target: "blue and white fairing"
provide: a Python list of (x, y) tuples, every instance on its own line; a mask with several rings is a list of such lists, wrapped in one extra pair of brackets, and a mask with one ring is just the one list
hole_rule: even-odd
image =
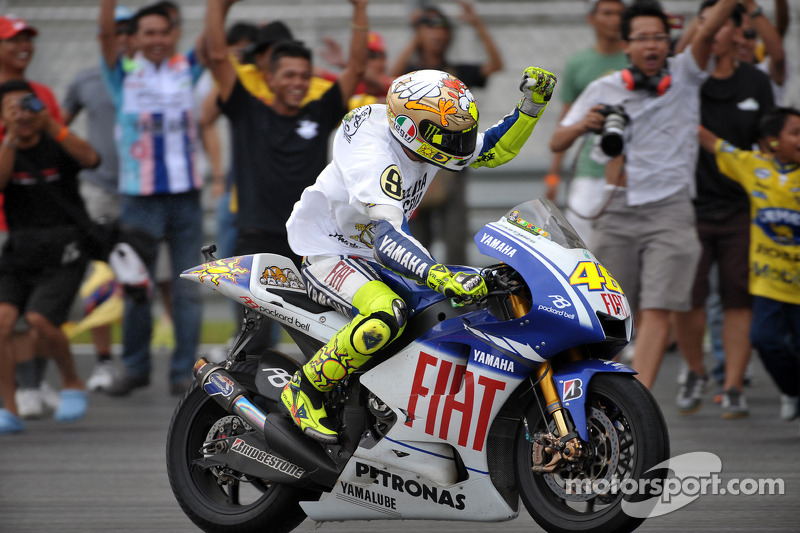
[(482, 324), (479, 329), (488, 334), (513, 340), (532, 346), (545, 360), (570, 347), (603, 341), (607, 338), (598, 314), (608, 320), (624, 321), (625, 336), (630, 340), (632, 322), (629, 305), (619, 285), (588, 249), (569, 223), (552, 203), (546, 200), (532, 200), (514, 208), (498, 221), (487, 224), (476, 234), (475, 241), (480, 251), (509, 265), (522, 275), (531, 291), (532, 306), (529, 313), (521, 318), (504, 322)]

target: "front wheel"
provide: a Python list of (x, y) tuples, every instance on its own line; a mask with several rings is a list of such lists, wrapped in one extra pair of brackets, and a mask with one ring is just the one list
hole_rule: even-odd
[[(299, 501), (316, 500), (320, 494), (253, 477), (218, 466), (205, 468), (197, 464), (199, 460), (213, 452), (212, 441), (246, 431), (250, 428), (237, 416), (228, 413), (201, 389), (193, 385), (177, 406), (170, 424), (167, 445), (167, 468), (171, 487), (182, 509), (195, 524), (206, 532), (269, 533), (289, 532), (304, 520), (305, 514), (299, 505)], [(255, 392), (254, 375), (257, 370), (257, 360), (249, 360), (231, 366), (230, 374), (251, 393)]]
[[(669, 443), (666, 422), (652, 394), (632, 375), (600, 373), (592, 377), (587, 394), (586, 415), (590, 441), (584, 445), (584, 455), (577, 465), (561, 465), (551, 472), (542, 474), (532, 473), (533, 445), (527, 438), (523, 428), (518, 432), (515, 449), (515, 468), (521, 497), (532, 518), (549, 533), (576, 532), (592, 533), (633, 531), (645, 519), (626, 515), (622, 505), (623, 501), (640, 501), (649, 497), (647, 491), (629, 491), (633, 480), (641, 487), (648, 487), (646, 480), (665, 477), (665, 471), (648, 472), (649, 469), (667, 459), (669, 455)], [(554, 423), (543, 421), (539, 406), (535, 402), (526, 415), (531, 433), (554, 431)]]

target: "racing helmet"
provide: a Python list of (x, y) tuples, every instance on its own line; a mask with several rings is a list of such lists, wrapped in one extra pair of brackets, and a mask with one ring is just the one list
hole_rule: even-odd
[(445, 169), (456, 171), (462, 170), (469, 162), (475, 150), (478, 134), (478, 112), (475, 100), (467, 86), (454, 76), (440, 70), (419, 70), (402, 75), (393, 81), (387, 95), (387, 116), (392, 134), (402, 145), (423, 159)]

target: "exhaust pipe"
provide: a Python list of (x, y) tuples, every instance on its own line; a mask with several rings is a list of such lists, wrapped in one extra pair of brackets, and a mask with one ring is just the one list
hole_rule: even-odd
[(271, 450), (306, 470), (310, 478), (320, 484), (329, 487), (335, 485), (339, 473), (332, 461), (324, 452), (316, 442), (305, 436), (286, 417), (273, 413), (268, 415), (255, 405), (245, 396), (247, 392), (224, 368), (201, 357), (195, 364), (193, 372), (198, 386), (228, 412), (239, 415), (251, 426), (258, 429), (265, 439), (267, 445)]
[(196, 361), (193, 372), (198, 386), (224, 408), (228, 412), (237, 414), (245, 420), (251, 426), (256, 428), (263, 434), (265, 429), (266, 415), (245, 396), (246, 391), (225, 369), (218, 365), (211, 365), (207, 359), (202, 357)]

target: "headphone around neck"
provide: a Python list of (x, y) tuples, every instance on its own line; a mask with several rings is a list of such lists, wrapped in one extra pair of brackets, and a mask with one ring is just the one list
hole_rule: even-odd
[(628, 90), (644, 89), (658, 96), (662, 96), (669, 88), (671, 84), (671, 77), (667, 69), (663, 68), (658, 74), (651, 76), (645, 76), (641, 70), (631, 64), (630, 66), (622, 70), (622, 75), (623, 83)]

